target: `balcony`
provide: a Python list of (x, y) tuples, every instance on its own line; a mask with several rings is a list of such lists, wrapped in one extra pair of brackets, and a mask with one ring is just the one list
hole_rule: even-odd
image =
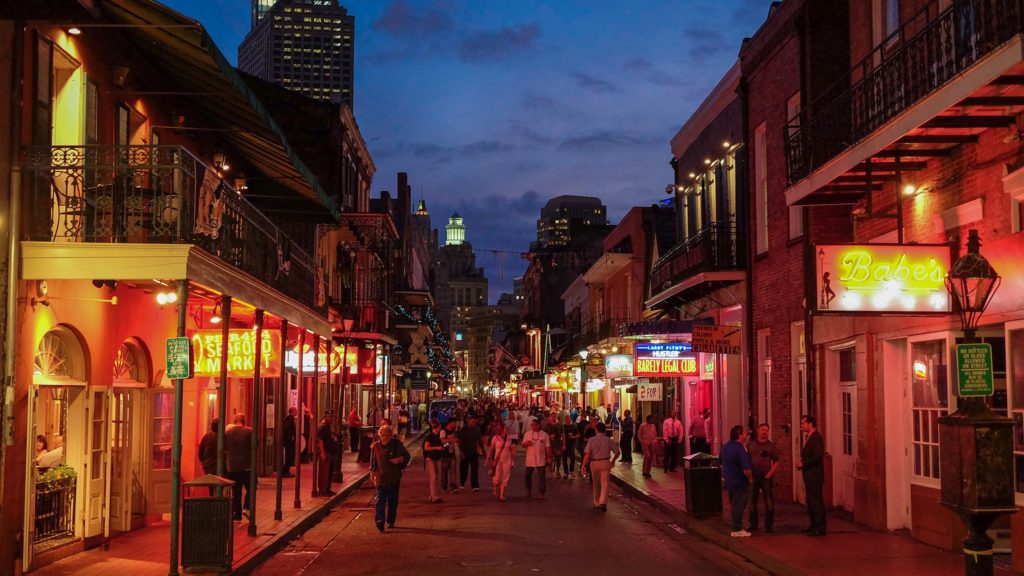
[(746, 247), (737, 243), (737, 230), (735, 222), (716, 222), (702, 229), (682, 243), (676, 245), (655, 263), (651, 277), (652, 292), (658, 292), (703, 273), (744, 270)]
[[(793, 119), (786, 129), (786, 154), (788, 181), (792, 185), (807, 177), (923, 100), (953, 82), (1022, 31), (1022, 6), (1020, 0), (956, 0), (944, 10), (940, 10), (941, 1), (931, 0), (906, 21), (902, 27), (851, 69), (849, 73), (813, 101), (802, 118)], [(955, 124), (967, 124), (962, 119)]]
[(208, 167), (181, 146), (53, 146), (26, 149), (25, 223), (28, 240), (75, 243), (102, 243), (191, 244), (311, 308), (321, 310), (314, 298), (315, 276), (313, 258), (291, 241), (278, 227)]

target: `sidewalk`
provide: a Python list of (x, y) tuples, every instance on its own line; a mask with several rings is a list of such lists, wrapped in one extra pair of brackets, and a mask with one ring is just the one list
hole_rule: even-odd
[[(798, 576), (921, 574), (932, 576), (963, 576), (964, 560), (962, 556), (915, 541), (905, 535), (873, 530), (853, 522), (844, 513), (828, 512), (828, 535), (823, 538), (808, 538), (799, 531), (807, 525), (806, 509), (801, 505), (783, 502), (777, 497), (774, 533), (756, 532), (751, 538), (731, 538), (728, 520), (728, 498), (723, 494), (724, 515), (717, 517), (694, 518), (683, 512), (685, 499), (682, 468), (669, 475), (655, 467), (649, 480), (642, 477), (642, 458), (635, 453), (632, 466), (619, 462), (612, 470), (612, 480), (628, 494), (645, 501), (671, 515), (681, 527), (741, 556), (775, 575)], [(996, 576), (1011, 576), (1010, 572), (996, 568)]]
[[(260, 477), (257, 492), (257, 537), (248, 536), (248, 517), (234, 524), (234, 543), (233, 574), (246, 574), (286, 546), (288, 542), (320, 521), (337, 505), (358, 489), (369, 477), (369, 465), (356, 462), (356, 453), (344, 452), (342, 467), (344, 482), (332, 485), (336, 494), (331, 497), (312, 497), (312, 475), (311, 464), (302, 465), (301, 480), (301, 509), (294, 506), (295, 478), (284, 478), (282, 482), (282, 520), (275, 522), (276, 476)], [(112, 538), (106, 551), (101, 547), (88, 550), (30, 572), (34, 576), (165, 576), (169, 573), (170, 555), (170, 521), (161, 521), (150, 526)], [(412, 446), (417, 440), (419, 433), (413, 433), (406, 441), (406, 446)], [(179, 567), (179, 573), (185, 574), (184, 569)]]

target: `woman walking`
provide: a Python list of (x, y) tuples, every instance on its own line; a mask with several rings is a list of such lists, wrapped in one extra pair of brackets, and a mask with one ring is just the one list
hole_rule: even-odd
[(512, 452), (513, 446), (506, 427), (503, 422), (498, 428), (497, 433), (492, 437), (486, 460), (491, 474), (494, 494), (502, 501), (506, 500), (505, 494), (511, 475), (511, 471), (514, 466)]

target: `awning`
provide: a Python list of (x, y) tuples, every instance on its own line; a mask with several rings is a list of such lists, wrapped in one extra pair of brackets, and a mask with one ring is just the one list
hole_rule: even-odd
[(715, 324), (713, 317), (693, 320), (664, 320), (633, 322), (620, 325), (619, 333), (620, 337), (633, 339), (650, 338), (671, 338), (686, 334), (691, 334), (693, 325)]
[[(254, 93), (222, 54), (201, 24), (151, 0), (104, 0), (101, 5), (103, 13), (115, 23), (139, 26), (126, 28), (126, 33), (135, 39), (132, 48), (145, 53), (145, 58), (178, 90), (198, 95), (188, 100), (190, 108), (198, 110), (208, 122), (223, 130), (220, 137), (227, 145), (239, 151), (247, 163), (284, 189), (294, 192), (297, 196), (291, 203), (290, 211), (322, 219), (337, 218), (338, 212), (334, 202), (321, 187), (317, 179), (288, 143), (283, 132)], [(254, 198), (255, 204), (262, 209), (258, 198)]]

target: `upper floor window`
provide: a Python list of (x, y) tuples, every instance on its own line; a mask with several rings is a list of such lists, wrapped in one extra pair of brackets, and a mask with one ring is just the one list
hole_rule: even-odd
[(766, 123), (762, 123), (755, 129), (754, 139), (755, 184), (754, 188), (755, 200), (756, 251), (758, 254), (766, 252), (769, 248), (768, 233), (768, 200), (766, 130)]

